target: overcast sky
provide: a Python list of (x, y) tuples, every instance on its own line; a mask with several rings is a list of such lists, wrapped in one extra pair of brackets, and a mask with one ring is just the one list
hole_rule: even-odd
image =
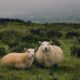
[(52, 18), (54, 16), (61, 16), (65, 15), (63, 16), (69, 16), (67, 15), (72, 16), (79, 16), (80, 18), (80, 0), (0, 0), (0, 17), (16, 17), (21, 16), (36, 17), (48, 17)]

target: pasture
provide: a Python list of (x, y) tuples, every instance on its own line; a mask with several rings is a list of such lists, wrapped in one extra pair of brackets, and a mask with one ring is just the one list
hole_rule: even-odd
[[(42, 41), (45, 40), (49, 41), (52, 40), (53, 42), (53, 44), (59, 45), (63, 50), (65, 57), (64, 55), (64, 59), (60, 64), (59, 62), (58, 67), (52, 68), (43, 68), (38, 65), (34, 62), (31, 68), (23, 70), (19, 69), (10, 68), (2, 65), (0, 65), (0, 80), (80, 80), (80, 57), (77, 57), (73, 55), (70, 54), (73, 53), (77, 53), (75, 47), (76, 48), (80, 49), (80, 24), (75, 24), (69, 23), (71, 24), (65, 23), (57, 23), (47, 24), (49, 23), (44, 24), (32, 23), (29, 22), (27, 23), (15, 21), (10, 21), (6, 22), (0, 23), (0, 57), (4, 56), (5, 55), (10, 52), (22, 52), (24, 47), (30, 48), (29, 47), (35, 48), (39, 46), (38, 41)], [(74, 50), (75, 49), (75, 52)], [(79, 54), (80, 56), (80, 53)]]

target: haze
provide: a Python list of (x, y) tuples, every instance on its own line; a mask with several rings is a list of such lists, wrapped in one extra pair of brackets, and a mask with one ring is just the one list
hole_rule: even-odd
[(53, 21), (58, 22), (62, 21), (63, 22), (65, 21), (70, 22), (68, 21), (73, 22), (79, 22), (80, 20), (80, 0), (0, 0), (0, 17), (3, 18), (20, 18), (25, 20), (30, 19), (34, 21), (42, 20), (45, 21), (45, 20), (48, 21)]

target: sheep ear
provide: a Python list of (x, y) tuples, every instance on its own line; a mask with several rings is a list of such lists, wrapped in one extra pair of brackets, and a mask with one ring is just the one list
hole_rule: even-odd
[(40, 41), (37, 43), (41, 44), (43, 42)]
[(27, 48), (24, 48), (24, 51), (27, 51)]
[(54, 41), (50, 41), (50, 44), (54, 43), (52, 42)]

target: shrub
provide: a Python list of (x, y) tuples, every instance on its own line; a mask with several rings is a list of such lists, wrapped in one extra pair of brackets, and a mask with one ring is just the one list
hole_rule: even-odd
[(26, 24), (27, 26), (31, 26), (32, 22), (31, 21), (27, 21)]
[(61, 45), (60, 41), (56, 38), (55, 38), (52, 40), (54, 45), (61, 46)]
[(77, 38), (74, 38), (74, 42), (75, 41), (72, 47), (71, 48), (71, 55), (78, 57), (80, 57), (80, 47), (79, 43), (80, 43)]
[(32, 34), (36, 35), (40, 35), (40, 29), (32, 29), (30, 30)]
[(77, 74), (73, 74), (72, 79), (73, 80), (80, 80), (80, 73), (76, 72), (75, 73)]
[(0, 45), (0, 56), (3, 56), (9, 52), (10, 52), (9, 46), (7, 45)]
[(80, 33), (78, 32), (70, 31), (72, 32), (68, 32), (65, 37), (67, 38), (71, 38), (78, 37), (80, 36)]
[(16, 31), (10, 30), (12, 31), (8, 31), (0, 32), (0, 36), (1, 42), (2, 42), (9, 45), (11, 47), (13, 47), (17, 45), (18, 43), (19, 45), (19, 42), (22, 38), (21, 33), (19, 33)]
[(6, 78), (2, 75), (0, 75), (0, 80), (5, 80)]
[(71, 55), (73, 55), (77, 57), (80, 57), (80, 46), (78, 45), (76, 45), (72, 47), (71, 50)]
[(50, 37), (55, 37), (60, 38), (62, 35), (62, 33), (58, 31), (52, 30), (48, 30), (47, 34), (49, 38)]

